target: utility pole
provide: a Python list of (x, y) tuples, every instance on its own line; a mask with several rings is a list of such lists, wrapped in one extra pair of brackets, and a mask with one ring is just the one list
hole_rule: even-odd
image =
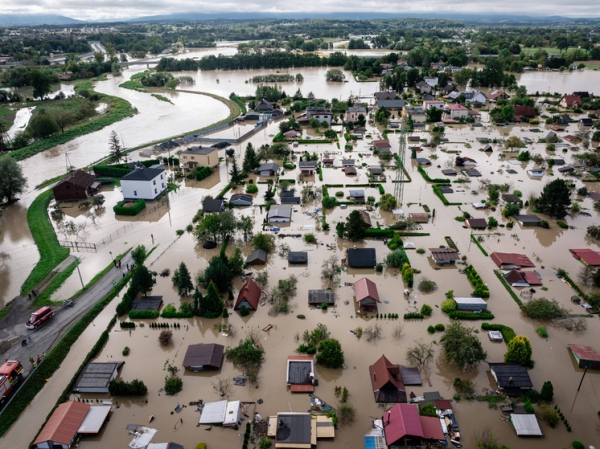
[(76, 262), (77, 262), (76, 265), (80, 280), (83, 289), (84, 288), (85, 288), (82, 278), (81, 273), (79, 268), (80, 258), (81, 257), (77, 257)]

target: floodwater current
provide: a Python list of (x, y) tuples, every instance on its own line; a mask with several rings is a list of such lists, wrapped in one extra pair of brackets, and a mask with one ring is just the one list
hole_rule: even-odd
[[(294, 250), (308, 251), (309, 264), (295, 267), (279, 254), (270, 255), (267, 265), (250, 271), (267, 270), (271, 285), (293, 273), (300, 280), (290, 315), (270, 316), (268, 303), (244, 319), (234, 312), (230, 317), (236, 336), (224, 337), (214, 328), (222, 319), (180, 319), (171, 345), (159, 346), (157, 331), (146, 326), (122, 333), (117, 325), (97, 360), (124, 360), (122, 380), (142, 379), (150, 389), (147, 398), (113, 398), (120, 406), (98, 436), (83, 438), (80, 448), (125, 447), (130, 440), (125, 425), (147, 423), (148, 415), (155, 415), (156, 442), (173, 441), (190, 448), (205, 440), (210, 448), (239, 447), (241, 431), (213, 427), (210, 432), (196, 426), (198, 414), (191, 405), (171, 415), (177, 405), (201, 399), (208, 401), (221, 399), (213, 385), (223, 379), (243, 374), (226, 361), (218, 372), (186, 373), (181, 365), (188, 344), (212, 342), (233, 346), (251, 330), (258, 332), (266, 355), (257, 386), (232, 387), (230, 400), (265, 401), (255, 409), (264, 417), (285, 411), (308, 411), (308, 396), (288, 393), (285, 379), (286, 359), (299, 345), (294, 336), (323, 322), (343, 346), (346, 370), (316, 369), (316, 395), (335, 406), (334, 385), (348, 387), (357, 418), (352, 425), (340, 426), (333, 441), (319, 440), (318, 447), (363, 448), (362, 437), (384, 410), (374, 402), (367, 367), (384, 354), (394, 363), (404, 365), (407, 349), (416, 339), (434, 343), (435, 359), (424, 376), (424, 386), (406, 388), (417, 395), (434, 390), (449, 400), (454, 394), (453, 382), (456, 377), (473, 380), (479, 394), (496, 388), (486, 363), (462, 372), (445, 362), (438, 344), (441, 334), (428, 334), (427, 326), (450, 322), (439, 308), (448, 289), (458, 296), (470, 296), (472, 288), (458, 267), (437, 268), (428, 255), (407, 250), (412, 265), (418, 269), (415, 286), (425, 277), (437, 283), (437, 291), (427, 295), (414, 290), (409, 303), (401, 296), (405, 286), (396, 269), (344, 271), (336, 291), (336, 307), (325, 311), (308, 308), (307, 290), (321, 287), (321, 263), (332, 255), (341, 260), (352, 243), (335, 236), (335, 223), (343, 220), (353, 208), (326, 211), (332, 231), (320, 231), (312, 214), (320, 204), (312, 202), (294, 207), (291, 224), (281, 226), (283, 234), (315, 233), (318, 244), (308, 244), (298, 237), (277, 238)], [(518, 307), (492, 272), (497, 267), (470, 240), (471, 231), (453, 218), (467, 211), (475, 218), (494, 217), (502, 224), (507, 223), (498, 210), (477, 211), (471, 204), (487, 197), (477, 178), (453, 184), (454, 192), (446, 197), (464, 205), (444, 207), (420, 174), (408, 151), (405, 165), (412, 181), (405, 184), (403, 212), (423, 212), (423, 204), (435, 211), (435, 219), (421, 227), (428, 236), (403, 239), (425, 249), (443, 246), (448, 235), (492, 290), (488, 305), (498, 322), (531, 339), (536, 367), (529, 371), (535, 388), (539, 390), (545, 380), (553, 381), (556, 403), (574, 430), (569, 434), (561, 422), (555, 430), (541, 422), (545, 439), (518, 439), (510, 424), (501, 420), (499, 410), (489, 409), (486, 403), (463, 401), (453, 403), (464, 447), (474, 448), (474, 434), (489, 426), (501, 443), (513, 448), (562, 448), (575, 439), (598, 446), (600, 433), (598, 422), (600, 375), (589, 370), (578, 393), (582, 370), (576, 367), (565, 345), (572, 343), (597, 346), (600, 336), (598, 317), (586, 319), (587, 330), (574, 332), (549, 322), (548, 339), (539, 338), (534, 329), (541, 324), (523, 317)], [(148, 205), (146, 213), (137, 217), (115, 218), (111, 207), (122, 198), (119, 187), (104, 188), (105, 211), (65, 207), (65, 219), (85, 226), (81, 239), (98, 245), (97, 253), (79, 253), (84, 283), (111, 261), (111, 257), (135, 245), (158, 246), (147, 262), (153, 271), (174, 270), (183, 260), (194, 275), (203, 270), (218, 251), (202, 249), (187, 232), (177, 237), (176, 230), (186, 228), (206, 195), (215, 195), (227, 184), (230, 165), (222, 164), (217, 172), (201, 182), (187, 180), (162, 203)], [(568, 248), (599, 247), (584, 236), (586, 227), (600, 220), (589, 198), (580, 198), (582, 209), (591, 216), (569, 214), (566, 219), (571, 228), (562, 230), (550, 219), (551, 229), (516, 227), (474, 232), (483, 235), (482, 247), (489, 253), (494, 251), (526, 253), (534, 262), (547, 290), (535, 295), (553, 298), (577, 314), (584, 310), (568, 301), (574, 291), (554, 275), (557, 268), (566, 269), (575, 279), (582, 265), (569, 254)], [(537, 140), (541, 135), (519, 126), (505, 128), (491, 127), (487, 113), (482, 113), (483, 128), (447, 127), (449, 143), (419, 153), (433, 162), (426, 170), (432, 178), (442, 176), (442, 172), (458, 154), (475, 159), (483, 178), (495, 183), (507, 183), (524, 196), (539, 192), (546, 181), (565, 176), (552, 169), (539, 181), (527, 176), (534, 163), (514, 164), (499, 157), (502, 148), (494, 143), (492, 154), (484, 153), (476, 137), (503, 138), (510, 134)], [(173, 105), (155, 100), (151, 95), (117, 88), (122, 79), (97, 82), (97, 91), (127, 98), (141, 113), (114, 126), (128, 146), (202, 127), (227, 114), (226, 107), (209, 98), (179, 93), (172, 94)], [(9, 447), (23, 447), (32, 440), (67, 383), (112, 316), (118, 297), (82, 335), (57, 373), (2, 440)], [(14, 297), (38, 254), (26, 226), (26, 207), (37, 193), (30, 192), (22, 201), (8, 208), (0, 219), (1, 301)], [(106, 155), (108, 128), (22, 162), (31, 187), (64, 171), (64, 152), (77, 168)], [(346, 197), (353, 185), (367, 183), (366, 166), (381, 165), (365, 139), (347, 153), (333, 145), (302, 145), (294, 150), (356, 159), (360, 174), (349, 178), (338, 168), (323, 169), (323, 183), (316, 177), (299, 178), (297, 169), (283, 175), (281, 179), (296, 179), (298, 189), (305, 185), (344, 184), (328, 188), (331, 195), (340, 190)], [(305, 82), (284, 84), (287, 93), (312, 91), (317, 97), (371, 96), (378, 84), (354, 82), (335, 84), (325, 82), (325, 68), (289, 70), (304, 74)], [(241, 95), (253, 93), (255, 86), (246, 79), (268, 71), (197, 72), (195, 89), (227, 96), (233, 91)], [(366, 276), (375, 281), (381, 298), (380, 313), (399, 313), (399, 320), (357, 317), (351, 287), (345, 286)], [(162, 393), (166, 361), (182, 369), (183, 391), (173, 398)], [(162, 295), (165, 304), (181, 304), (169, 278), (159, 277), (152, 295)], [(482, 330), (479, 335), (490, 361), (503, 361), (506, 343), (492, 343)], [(349, 331), (378, 324), (382, 329), (382, 340), (370, 343)], [(424, 303), (433, 306), (433, 316), (423, 321), (402, 321), (402, 314), (419, 309)], [(248, 139), (256, 147), (270, 141), (269, 134), (278, 133), (278, 122)], [(76, 274), (55, 294), (55, 299), (65, 298), (80, 287)], [(547, 76), (557, 75), (549, 90), (558, 91), (564, 78), (581, 74), (540, 73), (538, 83), (543, 86)], [(395, 220), (391, 213), (377, 210), (370, 213), (372, 224), (389, 225)], [(388, 250), (382, 241), (367, 240), (356, 245), (376, 248), (378, 262), (382, 262)], [(235, 214), (254, 216), (256, 233), (265, 215), (256, 207), (235, 210)], [(393, 194), (395, 172), (388, 167), (382, 187)], [(598, 84), (598, 73), (582, 72), (588, 79), (587, 90)], [(238, 237), (228, 254), (238, 245), (246, 257), (252, 249)], [(547, 156), (544, 144), (530, 144), (527, 150)], [(555, 152), (573, 166), (574, 146), (565, 153)], [(242, 159), (246, 142), (233, 146), (238, 162)], [(59, 223), (52, 221), (60, 238), (72, 238)], [(402, 324), (404, 336), (399, 340), (392, 339), (392, 329)], [(259, 183), (255, 203), (261, 203), (267, 185)], [(379, 198), (378, 189), (366, 187), (364, 195)], [(81, 399), (108, 399), (108, 395), (86, 394)], [(399, 149), (398, 138), (389, 134), (394, 153)], [(376, 139), (380, 131), (368, 125), (368, 132)], [(235, 295), (242, 284), (239, 278), (232, 283)], [(588, 190), (599, 192), (598, 184), (587, 183)], [(120, 355), (125, 345), (132, 349), (128, 357)], [(573, 123), (566, 133), (578, 131)], [(274, 326), (268, 333), (262, 330), (269, 324)], [(479, 321), (467, 323), (479, 329)], [(572, 178), (579, 188), (583, 182)], [(173, 428), (180, 418), (184, 424)]]

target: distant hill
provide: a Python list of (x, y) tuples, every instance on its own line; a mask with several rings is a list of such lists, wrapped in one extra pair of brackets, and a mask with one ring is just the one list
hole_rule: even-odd
[(4, 27), (25, 26), (52, 25), (59, 25), (80, 24), (85, 22), (60, 15), (50, 14), (0, 14), (0, 26)]

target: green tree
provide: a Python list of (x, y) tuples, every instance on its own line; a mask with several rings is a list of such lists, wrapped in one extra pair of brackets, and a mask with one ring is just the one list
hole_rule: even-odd
[(262, 232), (255, 235), (252, 240), (252, 247), (255, 249), (259, 249), (259, 248), (264, 250), (268, 253), (272, 252), (276, 247), (274, 235), (270, 234), (262, 233)]
[(566, 182), (562, 179), (556, 179), (545, 186), (539, 199), (536, 204), (536, 206), (541, 212), (558, 219), (564, 218), (568, 212), (568, 208), (571, 203), (570, 196), (570, 192)]
[(211, 283), (217, 287), (219, 291), (226, 291), (233, 277), (231, 270), (226, 262), (220, 256), (214, 256), (210, 261), (208, 266), (202, 276), (199, 276), (199, 280), (207, 289)]
[(179, 268), (175, 270), (172, 279), (173, 285), (177, 288), (179, 296), (188, 296), (194, 289), (192, 279), (189, 271), (185, 263), (181, 261)]
[(23, 192), (27, 184), (26, 178), (24, 177), (22, 168), (12, 157), (7, 156), (0, 159), (0, 203), (5, 202), (12, 202), (15, 197)]
[(216, 318), (222, 314), (223, 306), (223, 302), (215, 284), (213, 282), (209, 282), (207, 290), (207, 294), (200, 300), (199, 309), (199, 315), (208, 318)]
[(69, 111), (61, 109), (57, 109), (52, 115), (55, 122), (61, 130), (62, 133), (64, 133), (64, 128), (69, 125), (73, 122), (73, 115)]
[(353, 210), (349, 215), (346, 220), (345, 229), (345, 233), (347, 238), (352, 241), (358, 241), (363, 239), (366, 234), (366, 230), (364, 226), (364, 222), (363, 218), (361, 214), (358, 210)]
[(384, 263), (388, 266), (398, 268), (402, 267), (406, 261), (405, 252), (401, 249), (396, 249), (389, 254), (388, 253), (384, 259)]
[(528, 337), (522, 335), (518, 335), (509, 342), (507, 346), (507, 351), (505, 354), (505, 362), (518, 363), (525, 366), (529, 366), (531, 363), (532, 349), (530, 341)]
[(422, 416), (435, 417), (437, 418), (438, 416), (435, 405), (432, 403), (427, 403), (425, 404), (419, 408), (419, 415)]
[(461, 321), (454, 321), (447, 327), (445, 332), (440, 341), (442, 349), (448, 362), (452, 362), (462, 369), (466, 366), (473, 365), (486, 359), (487, 353), (484, 351), (480, 341), (475, 333), (475, 329), (465, 326)]
[(244, 242), (248, 242), (253, 236), (254, 220), (251, 216), (241, 216), (236, 224), (236, 229), (242, 233), (243, 238)]
[(383, 210), (389, 211), (395, 209), (397, 204), (396, 198), (391, 194), (387, 193), (383, 195), (382, 196), (380, 200), (380, 208)]
[(240, 170), (236, 160), (234, 158), (232, 167), (229, 173), (230, 175), (231, 182), (235, 183), (236, 184), (240, 184), (243, 179), (243, 176), (241, 171)]
[(198, 224), (194, 229), (193, 233), (195, 238), (199, 241), (208, 241), (219, 242), (221, 233), (220, 234), (221, 224), (220, 219), (218, 214), (211, 214), (204, 217)]
[(134, 270), (131, 283), (131, 287), (135, 290), (140, 292), (146, 296), (156, 283), (156, 280), (153, 274), (143, 265), (137, 265)]
[(545, 381), (540, 392), (540, 400), (544, 401), (549, 403), (553, 401), (553, 386), (551, 382), (552, 381)]
[(342, 367), (344, 360), (344, 354), (342, 350), (341, 345), (338, 340), (331, 338), (321, 341), (318, 347), (318, 353), (316, 359), (317, 363), (327, 368), (336, 369)]
[(435, 107), (433, 107), (427, 110), (427, 122), (429, 123), (433, 123), (440, 122), (442, 118), (443, 111), (442, 109), (438, 109)]
[(51, 75), (45, 72), (36, 69), (32, 69), (29, 74), (29, 82), (33, 89), (33, 97), (42, 99), (51, 92), (51, 86), (53, 79)]
[(30, 133), (32, 137), (36, 138), (41, 139), (48, 137), (58, 132), (59, 128), (58, 126), (52, 117), (45, 113), (40, 113), (34, 117), (30, 122), (27, 129)]
[(233, 256), (229, 258), (227, 264), (233, 276), (241, 275), (243, 271), (243, 268), (245, 264), (245, 261), (243, 257), (241, 249), (238, 247), (236, 247)]
[(114, 130), (110, 132), (109, 141), (109, 146), (110, 150), (109, 155), (112, 161), (119, 162), (124, 156), (124, 154), (122, 146), (116, 132)]
[(242, 166), (242, 171), (246, 173), (250, 173), (261, 164), (258, 161), (256, 153), (251, 143), (248, 143), (246, 149)]
[(132, 258), (136, 265), (138, 265), (138, 266), (143, 264), (146, 258), (146, 250), (144, 246), (142, 245), (138, 245), (132, 252)]

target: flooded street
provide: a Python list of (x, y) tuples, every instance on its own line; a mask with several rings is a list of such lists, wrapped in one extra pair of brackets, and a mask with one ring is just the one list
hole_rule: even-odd
[[(258, 332), (266, 354), (257, 388), (232, 386), (231, 400), (265, 401), (255, 409), (264, 417), (285, 411), (306, 412), (310, 405), (307, 396), (286, 391), (286, 360), (299, 345), (294, 336), (323, 322), (343, 347), (347, 369), (331, 370), (317, 366), (315, 394), (335, 407), (334, 386), (347, 387), (357, 412), (354, 424), (339, 427), (334, 441), (318, 440), (319, 448), (363, 448), (362, 437), (384, 410), (374, 402), (368, 369), (383, 353), (393, 362), (404, 366), (407, 349), (415, 339), (439, 343), (442, 333), (428, 334), (427, 326), (450, 321), (440, 308), (446, 291), (453, 290), (456, 297), (470, 297), (473, 288), (458, 267), (437, 268), (429, 255), (407, 250), (411, 265), (421, 272), (415, 276), (415, 288), (424, 277), (437, 282), (437, 291), (426, 295), (414, 288), (410, 303), (403, 298), (404, 283), (397, 270), (346, 269), (336, 290), (336, 307), (325, 311), (308, 307), (308, 289), (324, 288), (320, 276), (322, 262), (333, 255), (342, 260), (354, 243), (337, 237), (334, 226), (359, 205), (325, 211), (331, 231), (320, 231), (312, 214), (321, 203), (315, 201), (294, 207), (291, 224), (281, 226), (282, 232), (297, 234), (315, 233), (317, 244), (308, 244), (301, 238), (277, 238), (277, 244), (286, 243), (292, 251), (308, 251), (308, 266), (289, 266), (286, 258), (273, 253), (264, 267), (247, 271), (267, 270), (270, 287), (293, 273), (299, 280), (291, 315), (270, 316), (267, 304), (245, 318), (235, 312), (228, 317), (236, 336), (224, 337), (214, 328), (222, 319), (155, 320), (181, 324), (168, 347), (159, 346), (159, 330), (148, 328), (149, 320), (129, 334), (116, 326), (97, 361), (125, 360), (120, 377), (128, 381), (138, 378), (148, 386), (148, 398), (112, 398), (118, 403), (109, 422), (97, 437), (84, 437), (80, 448), (125, 448), (131, 439), (124, 427), (128, 424), (146, 424), (149, 416), (154, 414), (155, 442), (174, 441), (188, 448), (203, 440), (211, 447), (238, 447), (242, 431), (214, 427), (210, 432), (196, 426), (198, 414), (191, 405), (171, 415), (177, 404), (186, 405), (191, 401), (220, 399), (213, 385), (219, 380), (243, 374), (226, 360), (219, 372), (182, 372), (183, 391), (172, 398), (163, 392), (167, 361), (180, 369), (188, 344), (216, 342), (227, 346), (236, 345), (250, 329)], [(549, 338), (543, 339), (534, 332), (542, 323), (527, 319), (494, 274), (495, 265), (470, 239), (472, 231), (454, 218), (466, 211), (474, 218), (495, 217), (502, 225), (501, 207), (480, 211), (471, 204), (487, 199), (478, 179), (510, 184), (510, 192), (521, 190), (524, 199), (540, 192), (546, 181), (565, 177), (554, 167), (539, 181), (527, 175), (534, 162), (515, 164), (499, 157), (503, 148), (493, 143), (493, 153), (484, 153), (476, 137), (503, 139), (510, 134), (533, 139), (528, 151), (548, 157), (545, 144), (537, 143), (549, 127), (540, 124), (541, 134), (532, 132), (529, 127), (491, 127), (487, 113), (482, 113), (483, 129), (460, 125), (446, 127), (448, 142), (417, 154), (433, 161), (426, 170), (431, 178), (440, 177), (458, 155), (475, 159), (482, 178), (455, 177), (448, 200), (462, 206), (444, 206), (420, 174), (407, 148), (405, 167), (412, 181), (404, 185), (403, 213), (422, 213), (426, 204), (436, 216), (419, 231), (430, 235), (402, 239), (426, 250), (444, 245), (448, 235), (490, 288), (488, 306), (495, 316), (494, 323), (506, 325), (531, 339), (536, 366), (529, 372), (536, 390), (548, 379), (554, 384), (554, 400), (574, 430), (569, 434), (561, 422), (555, 430), (540, 422), (545, 439), (518, 439), (510, 423), (501, 421), (499, 410), (489, 409), (486, 403), (462, 401), (453, 405), (465, 448), (475, 448), (474, 433), (487, 426), (496, 431), (499, 442), (512, 448), (561, 448), (576, 438), (591, 445), (600, 441), (598, 421), (600, 374), (589, 370), (578, 394), (577, 387), (584, 371), (576, 367), (566, 345), (571, 343), (596, 346), (600, 340), (598, 317), (586, 318), (587, 330), (575, 332), (547, 323)], [(86, 165), (108, 154), (108, 133), (114, 128), (129, 147), (202, 127), (228, 116), (227, 106), (208, 97), (176, 92), (169, 97), (174, 105), (159, 101), (148, 94), (117, 87), (142, 65), (121, 77), (97, 83), (96, 91), (128, 99), (141, 114), (22, 162), (28, 177), (30, 193), (0, 216), (0, 304), (15, 296), (38, 256), (25, 222), (27, 206), (39, 192), (30, 192), (36, 184), (65, 171), (65, 152), (75, 167)], [(146, 210), (136, 217), (115, 217), (112, 208), (122, 197), (120, 187), (104, 187), (105, 209), (66, 207), (62, 224), (52, 220), (59, 239), (72, 239), (63, 226), (68, 220), (84, 226), (79, 241), (97, 244), (97, 252), (73, 252), (82, 259), (81, 270), (84, 284), (111, 262), (113, 257), (139, 244), (156, 248), (147, 262), (152, 271), (173, 270), (184, 260), (193, 275), (203, 270), (220, 249), (204, 250), (187, 231), (178, 237), (176, 231), (188, 227), (206, 195), (214, 196), (228, 184), (230, 160), (203, 181), (186, 180), (162, 202), (148, 203)], [(484, 237), (481, 244), (488, 253), (495, 251), (524, 253), (534, 262), (547, 291), (538, 290), (535, 297), (553, 298), (577, 315), (584, 310), (568, 300), (575, 291), (556, 277), (555, 269), (564, 268), (575, 280), (582, 264), (570, 255), (569, 248), (600, 248), (598, 243), (585, 238), (585, 228), (600, 221), (590, 198), (582, 198), (581, 208), (591, 216), (569, 214), (565, 221), (573, 228), (561, 229), (550, 218), (551, 229), (507, 227), (473, 232)], [(2, 440), (7, 447), (22, 447), (31, 442), (66, 384), (113, 315), (117, 297), (79, 339), (57, 373)], [(295, 179), (297, 192), (305, 185), (340, 184), (344, 187), (329, 187), (330, 196), (341, 190), (345, 198), (354, 185), (368, 183), (366, 166), (380, 166), (379, 158), (369, 150), (371, 139), (359, 140), (348, 153), (332, 145), (302, 145), (292, 150), (332, 157), (356, 159), (358, 176), (346, 176), (340, 168), (323, 168), (323, 182), (317, 176), (300, 178), (298, 169), (287, 171), (280, 179)], [(478, 393), (497, 389), (486, 362), (462, 373), (444, 361), (439, 345), (434, 344), (435, 357), (422, 387), (407, 387), (407, 393), (438, 391), (446, 399), (453, 398), (455, 377), (473, 380)], [(299, 68), (279, 72), (303, 74), (305, 82), (282, 84), (288, 95), (300, 88), (306, 96), (310, 90), (318, 97), (346, 99), (351, 95), (370, 96), (378, 89), (378, 83), (358, 83), (346, 72), (348, 83), (328, 83), (325, 79), (326, 68)], [(250, 96), (257, 87), (247, 79), (271, 70), (223, 72), (197, 72), (193, 89), (228, 97), (231, 92)], [(520, 76), (529, 91), (564, 91), (597, 89), (600, 74), (588, 71), (569, 74), (537, 72)], [(398, 320), (357, 317), (352, 287), (344, 286), (367, 276), (376, 283), (381, 300), (378, 313), (398, 313)], [(280, 123), (272, 123), (246, 141), (232, 147), (240, 164), (248, 141), (256, 148), (271, 141)], [(259, 184), (252, 208), (234, 208), (234, 214), (253, 216), (257, 233), (266, 213), (259, 210), (267, 184)], [(164, 304), (181, 304), (170, 278), (159, 277), (151, 295), (162, 295)], [(490, 362), (503, 362), (506, 343), (492, 343), (482, 330), (479, 335)], [(377, 324), (383, 328), (383, 338), (371, 344), (349, 331)], [(52, 298), (65, 299), (81, 287), (76, 272)], [(433, 316), (424, 320), (403, 321), (402, 314), (419, 310), (424, 303), (433, 307)], [(369, 214), (374, 227), (394, 224), (393, 214), (377, 209)], [(382, 241), (368, 239), (355, 246), (375, 248), (380, 264), (389, 251)], [(386, 193), (394, 193), (395, 170), (388, 166), (382, 185)], [(237, 245), (246, 257), (253, 249), (239, 238), (226, 249), (230, 256)], [(247, 132), (248, 126), (236, 126), (217, 135), (231, 137)], [(555, 155), (573, 166), (574, 146), (564, 152), (557, 150)], [(399, 151), (398, 134), (388, 134), (393, 153)], [(401, 324), (405, 334), (399, 341), (392, 338), (392, 329)], [(366, 196), (380, 197), (378, 188), (362, 187)], [(109, 399), (108, 395), (83, 394), (80, 399)], [(367, 133), (377, 139), (381, 132), (368, 125)], [(234, 296), (243, 283), (238, 276), (233, 285)], [(598, 183), (586, 183), (589, 191), (599, 191)], [(127, 357), (120, 355), (125, 345), (132, 349)], [(575, 134), (577, 124), (570, 124), (566, 133)], [(465, 323), (480, 330), (480, 320)], [(427, 131), (415, 132), (429, 141)], [(570, 177), (579, 189), (584, 183)], [(244, 191), (241, 186), (226, 195)], [(173, 427), (180, 418), (184, 425)], [(261, 330), (273, 324), (268, 333)]]

